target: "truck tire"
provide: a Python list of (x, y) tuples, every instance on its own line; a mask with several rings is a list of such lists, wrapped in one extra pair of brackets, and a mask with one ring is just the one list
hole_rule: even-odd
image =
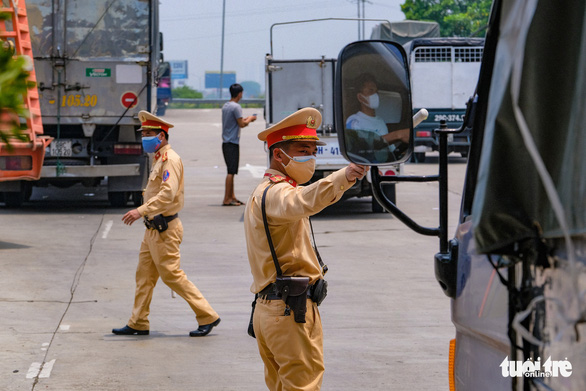
[(25, 197), (23, 192), (7, 192), (5, 193), (4, 194), (4, 200), (7, 208), (15, 208), (20, 207), (25, 200)]
[(138, 207), (142, 205), (143, 203), (143, 196), (141, 191), (134, 191), (136, 192), (132, 192), (131, 199), (132, 197), (133, 205), (136, 207)]
[(378, 203), (374, 196), (372, 196), (372, 212), (375, 213), (382, 213), (384, 212), (384, 208)]
[(21, 181), (20, 187), (20, 191), (10, 192), (3, 192), (3, 199), (5, 203), (6, 207), (13, 208), (21, 207), (23, 203), (30, 200), (32, 193), (32, 184), (28, 182)]
[[(396, 185), (395, 183), (385, 186), (382, 187), (383, 192), (388, 199), (393, 203), (396, 205)], [(376, 200), (374, 196), (372, 196), (372, 212), (375, 213), (388, 213)]]
[(415, 154), (414, 152), (415, 158), (415, 162), (424, 163), (426, 159), (426, 155), (425, 152), (416, 152)]
[(129, 198), (129, 194), (126, 192), (109, 192), (108, 195), (108, 199), (112, 207), (122, 207), (126, 206)]

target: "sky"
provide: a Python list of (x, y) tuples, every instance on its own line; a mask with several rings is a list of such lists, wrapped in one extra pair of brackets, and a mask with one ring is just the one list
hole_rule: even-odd
[[(266, 53), (272, 53), (275, 59), (297, 59), (336, 58), (343, 46), (358, 39), (359, 30), (357, 21), (331, 21), (277, 25), (272, 28), (272, 52), (271, 45), (271, 26), (276, 23), (327, 18), (356, 18), (358, 14), (357, 0), (225, 0), (224, 48), (223, 63), (224, 72), (236, 71), (237, 82), (257, 81), (264, 92), (265, 77), (264, 66)], [(160, 0), (160, 29), (164, 37), (164, 60), (188, 60), (188, 86), (201, 91), (205, 86), (205, 71), (219, 72), (221, 67), (222, 25), (223, 0)], [(366, 0), (364, 7), (364, 19), (381, 19), (394, 22), (406, 19), (399, 6), (405, 0)], [(364, 38), (369, 39), (372, 27), (383, 21), (366, 21)]]

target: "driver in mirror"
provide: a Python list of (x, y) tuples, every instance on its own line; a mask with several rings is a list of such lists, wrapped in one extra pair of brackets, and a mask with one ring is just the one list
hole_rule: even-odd
[[(376, 112), (380, 105), (380, 98), (376, 78), (370, 73), (364, 73), (358, 78), (357, 87), (358, 92), (356, 96), (360, 107), (359, 111), (349, 116), (346, 121), (346, 129), (359, 130), (373, 132), (367, 139), (369, 146), (373, 151), (375, 162), (385, 162), (389, 160), (388, 155), (394, 152), (402, 144), (408, 144), (409, 140), (409, 129), (401, 129), (390, 132), (386, 123)], [(398, 160), (398, 156), (394, 156), (394, 160)]]

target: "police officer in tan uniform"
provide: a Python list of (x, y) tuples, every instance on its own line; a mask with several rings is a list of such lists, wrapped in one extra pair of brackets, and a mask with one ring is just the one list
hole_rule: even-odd
[[(306, 186), (300, 186), (310, 180), (314, 172), (317, 145), (322, 145), (315, 131), (321, 124), (321, 112), (312, 108), (303, 108), (257, 135), (261, 141), (267, 141), (270, 155), (270, 165), (263, 180), (253, 192), (246, 206), (244, 220), (249, 260), (253, 279), (251, 290), (257, 297), (253, 320), (255, 333), (260, 354), (265, 366), (265, 382), (270, 390), (320, 390), (324, 370), (322, 325), (315, 296), (315, 287), (323, 284), (323, 270), (311, 242), (309, 216), (340, 200), (345, 191), (366, 174), (368, 167), (351, 164), (318, 181)], [(300, 314), (282, 299), (284, 295), (293, 294), (295, 287), (286, 293), (277, 287), (278, 274), (275, 262), (279, 265), (283, 276), (309, 280), (307, 291), (302, 296), (306, 313)], [(265, 198), (265, 215), (269, 233), (265, 229), (263, 214), (263, 194)], [(274, 258), (269, 243), (269, 235), (275, 252)]]
[(140, 249), (139, 260), (136, 272), (136, 286), (134, 306), (129, 322), (126, 326), (111, 331), (118, 335), (149, 335), (148, 314), (154, 288), (159, 278), (175, 292), (186, 300), (196, 315), (196, 319), (199, 325), (198, 329), (190, 332), (190, 337), (205, 336), (220, 323), (220, 318), (194, 284), (189, 280), (180, 266), (180, 253), (179, 246), (183, 237), (183, 227), (178, 215), (184, 204), (184, 183), (183, 164), (178, 154), (172, 150), (168, 142), (168, 132), (173, 125), (145, 111), (140, 111), (140, 116), (143, 147), (146, 153), (155, 153), (152, 168), (144, 195), (145, 201), (143, 205), (126, 213), (122, 219), (125, 224), (130, 225), (142, 217), (147, 227)]

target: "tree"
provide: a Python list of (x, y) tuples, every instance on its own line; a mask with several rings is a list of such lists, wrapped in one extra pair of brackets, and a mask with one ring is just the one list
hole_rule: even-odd
[[(14, 50), (8, 41), (4, 42), (0, 41), (0, 142), (6, 144), (10, 150), (10, 139), (15, 138), (22, 141), (27, 141), (26, 137), (21, 131), (21, 123), (20, 118), (26, 118), (29, 114), (23, 105), (23, 96), (34, 84), (28, 80), (29, 73), (27, 69), (30, 65), (25, 57), (13, 57)], [(7, 19), (7, 15), (0, 14), (0, 18)]]
[(172, 94), (173, 98), (197, 99), (199, 99), (203, 98), (203, 94), (200, 92), (191, 88), (192, 87), (186, 86), (185, 85), (180, 87), (172, 89)]
[(401, 9), (408, 20), (433, 21), (439, 23), (441, 35), (446, 37), (451, 36), (459, 37), (480, 36), (484, 36), (484, 30), (488, 22), (492, 0), (407, 0), (401, 5)]

